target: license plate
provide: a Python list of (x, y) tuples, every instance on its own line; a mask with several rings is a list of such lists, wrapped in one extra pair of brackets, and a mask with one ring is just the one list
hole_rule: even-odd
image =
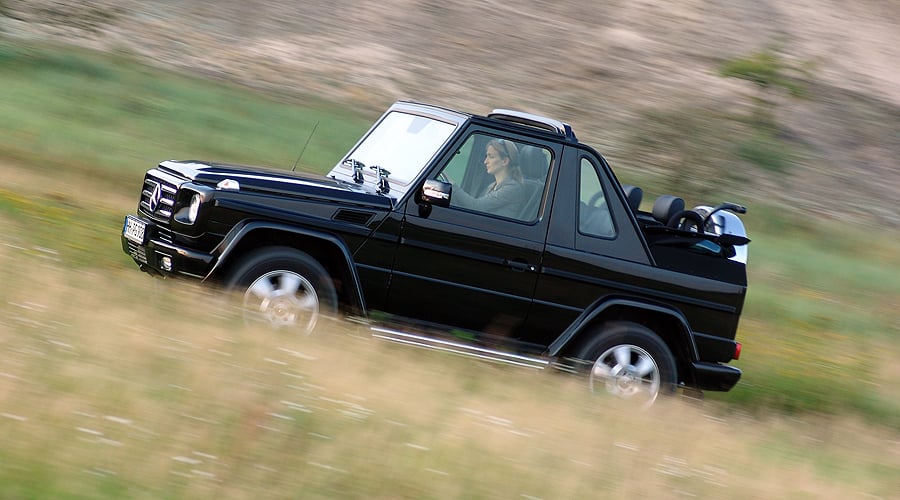
[(147, 224), (143, 221), (132, 216), (126, 216), (123, 231), (123, 235), (128, 239), (140, 245), (143, 245), (145, 237)]

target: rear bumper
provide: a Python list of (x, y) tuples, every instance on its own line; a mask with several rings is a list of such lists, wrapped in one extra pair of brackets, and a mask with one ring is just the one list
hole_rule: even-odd
[(158, 238), (158, 232), (155, 224), (151, 221), (141, 218), (147, 225), (147, 236), (144, 243), (140, 244), (127, 238), (123, 233), (120, 237), (123, 251), (129, 255), (142, 270), (151, 274), (161, 276), (170, 276), (179, 275), (203, 279), (208, 273), (214, 261), (214, 257), (207, 253), (184, 248)]
[(740, 379), (742, 373), (740, 369), (730, 366), (716, 363), (704, 362), (693, 362), (695, 385), (698, 389), (710, 391), (728, 391), (734, 387)]

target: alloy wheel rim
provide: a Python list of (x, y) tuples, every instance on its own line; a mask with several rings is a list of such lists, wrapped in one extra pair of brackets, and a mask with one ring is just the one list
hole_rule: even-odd
[(249, 321), (267, 323), (276, 328), (289, 328), (298, 327), (308, 335), (314, 328), (319, 317), (319, 303), (317, 294), (311, 282), (304, 277), (294, 272), (285, 270), (277, 270), (266, 273), (252, 282), (243, 295), (243, 310), (244, 318)]
[(639, 401), (645, 406), (651, 405), (658, 396), (661, 380), (659, 367), (651, 355), (644, 349), (638, 346), (627, 344), (612, 346), (602, 353), (595, 362), (590, 372), (590, 389), (595, 390), (595, 382), (605, 388), (606, 392), (620, 398), (625, 399)]

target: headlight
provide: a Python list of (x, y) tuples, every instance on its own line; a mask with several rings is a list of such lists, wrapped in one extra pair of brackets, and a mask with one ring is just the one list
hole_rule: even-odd
[(201, 203), (201, 196), (198, 194), (193, 194), (190, 204), (188, 215), (188, 223), (192, 224), (196, 221)]
[[(212, 191), (207, 186), (191, 185), (179, 189), (176, 196), (175, 206), (176, 210), (172, 217), (172, 222), (186, 226), (191, 226), (195, 224), (200, 217), (201, 213), (207, 211), (204, 205), (213, 200)], [(190, 234), (197, 229), (182, 228)]]

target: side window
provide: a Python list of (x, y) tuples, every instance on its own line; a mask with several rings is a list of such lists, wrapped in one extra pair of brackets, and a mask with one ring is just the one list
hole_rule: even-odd
[(527, 222), (536, 221), (549, 170), (552, 153), (545, 148), (475, 132), (470, 136), (454, 155), (443, 170), (437, 175), (438, 179), (453, 184), (450, 202), (451, 208), (459, 208)]
[(586, 158), (582, 158), (580, 164), (579, 193), (580, 202), (578, 211), (579, 231), (583, 234), (605, 238), (612, 238), (616, 236), (616, 232), (599, 175), (597, 169), (593, 163)]

